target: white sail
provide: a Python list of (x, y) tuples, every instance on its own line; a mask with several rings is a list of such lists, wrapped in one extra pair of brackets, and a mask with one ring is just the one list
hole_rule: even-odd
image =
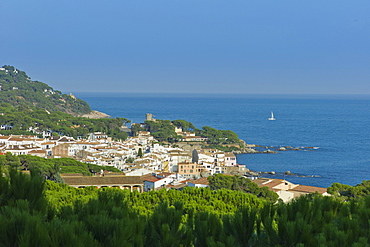
[(271, 117), (267, 119), (270, 120), (276, 120), (274, 117), (274, 115), (272, 111), (271, 113)]

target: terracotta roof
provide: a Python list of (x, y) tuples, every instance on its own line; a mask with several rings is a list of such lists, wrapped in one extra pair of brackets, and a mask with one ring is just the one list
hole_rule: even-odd
[(180, 181), (179, 183), (187, 184), (187, 182), (191, 181), (191, 179), (187, 179), (187, 180)]
[(235, 157), (235, 154), (231, 153), (225, 153), (225, 156), (228, 157)]
[(63, 137), (59, 139), (58, 142), (74, 142), (76, 141), (72, 138)]
[(257, 184), (258, 186), (262, 186), (264, 182), (265, 184), (267, 182), (271, 179), (265, 178), (258, 178), (254, 180), (251, 181)]
[(209, 182), (207, 178), (205, 177), (201, 178), (200, 178), (196, 180), (192, 180), (188, 182), (190, 183), (197, 184), (199, 184), (209, 185)]
[(152, 177), (148, 177), (143, 180), (144, 181), (155, 182), (160, 180), (160, 179), (154, 176), (150, 176)]
[(92, 144), (90, 142), (84, 141), (78, 141), (74, 144)]
[(158, 174), (160, 176), (167, 177), (174, 174), (175, 173), (167, 172), (162, 172)]
[(25, 139), (23, 138), (16, 137), (12, 137), (8, 140), (11, 141), (22, 141)]
[(175, 185), (171, 188), (175, 189), (179, 189), (189, 186), (186, 184), (182, 183), (180, 184)]
[(327, 189), (326, 188), (310, 186), (303, 185), (299, 185), (295, 187), (294, 188), (289, 190), (290, 191), (296, 191), (309, 193), (313, 193), (317, 192), (321, 194), (325, 193), (326, 191), (327, 193)]
[(41, 153), (46, 154), (46, 151), (44, 150), (33, 150), (29, 152), (30, 154), (35, 153)]
[(263, 183), (258, 186), (262, 187), (260, 186), (265, 186), (271, 188), (272, 188), (276, 186), (285, 182), (285, 180), (279, 179), (272, 179), (266, 183)]
[(41, 145), (55, 144), (57, 143), (55, 142), (45, 142), (41, 143)]
[(153, 177), (153, 175), (149, 173), (150, 174), (146, 174), (142, 176), (141, 177), (142, 181), (143, 181), (151, 177)]

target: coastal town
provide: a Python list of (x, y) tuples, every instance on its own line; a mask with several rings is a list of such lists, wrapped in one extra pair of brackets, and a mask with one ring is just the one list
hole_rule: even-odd
[(38, 246), (83, 247), (247, 247), (355, 247), (370, 246), (370, 124), (369, 16), (370, 1), (94, 1), (41, 1), (7, 1), (1, 4), (0, 109), (0, 247)]
[[(326, 188), (298, 185), (282, 179), (274, 179), (262, 178), (255, 175), (244, 165), (237, 163), (236, 155), (232, 152), (226, 152), (211, 148), (201, 148), (200, 143), (207, 141), (205, 137), (197, 136), (192, 132), (187, 132), (177, 126), (175, 130), (177, 134), (182, 136), (181, 145), (173, 145), (160, 143), (147, 131), (139, 131), (125, 140), (116, 141), (104, 133), (96, 132), (88, 134), (86, 138), (76, 139), (72, 137), (53, 135), (51, 133), (34, 129), (29, 130), (44, 137), (25, 135), (6, 135), (0, 136), (0, 152), (15, 155), (32, 155), (44, 158), (71, 158), (84, 163), (102, 166), (112, 166), (123, 172), (107, 172), (102, 170), (90, 176), (84, 176), (80, 174), (61, 173), (63, 180), (68, 184), (77, 188), (83, 188), (88, 186), (103, 187), (116, 187), (133, 191), (143, 192), (165, 188), (170, 189), (180, 189), (187, 186), (194, 187), (208, 187), (207, 177), (217, 174), (234, 175), (244, 176), (261, 186), (265, 186), (277, 193), (284, 202), (304, 194), (317, 192), (327, 196)], [(123, 126), (125, 131), (130, 132), (129, 128)], [(147, 114), (151, 121), (156, 121)]]

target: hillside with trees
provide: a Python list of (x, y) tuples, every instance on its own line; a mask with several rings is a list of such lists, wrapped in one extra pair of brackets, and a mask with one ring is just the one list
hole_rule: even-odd
[(58, 111), (52, 112), (48, 112), (44, 109), (34, 107), (30, 108), (26, 108), (21, 106), (15, 107), (12, 106), (8, 103), (0, 103), (0, 124), (11, 126), (11, 128), (4, 130), (0, 130), (0, 134), (6, 135), (29, 134), (41, 133), (44, 131), (48, 131), (55, 135), (66, 135), (75, 138), (79, 136), (86, 137), (87, 133), (98, 132), (103, 132), (114, 139), (118, 139), (125, 140), (127, 137), (127, 133), (121, 131), (121, 127), (130, 121), (125, 118), (110, 118), (92, 119), (81, 117), (76, 117), (69, 114)]
[(37, 81), (32, 81), (30, 77), (23, 71), (21, 71), (12, 66), (6, 65), (0, 68), (0, 102), (5, 102), (10, 104), (13, 106), (19, 106), (23, 108), (29, 108), (36, 107), (44, 109), (50, 112), (59, 111), (71, 114), (75, 116), (86, 114), (91, 112), (90, 106), (85, 101), (76, 98), (72, 95), (63, 94), (61, 91), (55, 90), (47, 84)]

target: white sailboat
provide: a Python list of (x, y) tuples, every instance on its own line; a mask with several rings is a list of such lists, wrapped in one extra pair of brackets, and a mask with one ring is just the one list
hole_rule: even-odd
[(271, 117), (267, 119), (270, 120), (276, 120), (274, 117), (274, 115), (272, 111), (271, 113)]

